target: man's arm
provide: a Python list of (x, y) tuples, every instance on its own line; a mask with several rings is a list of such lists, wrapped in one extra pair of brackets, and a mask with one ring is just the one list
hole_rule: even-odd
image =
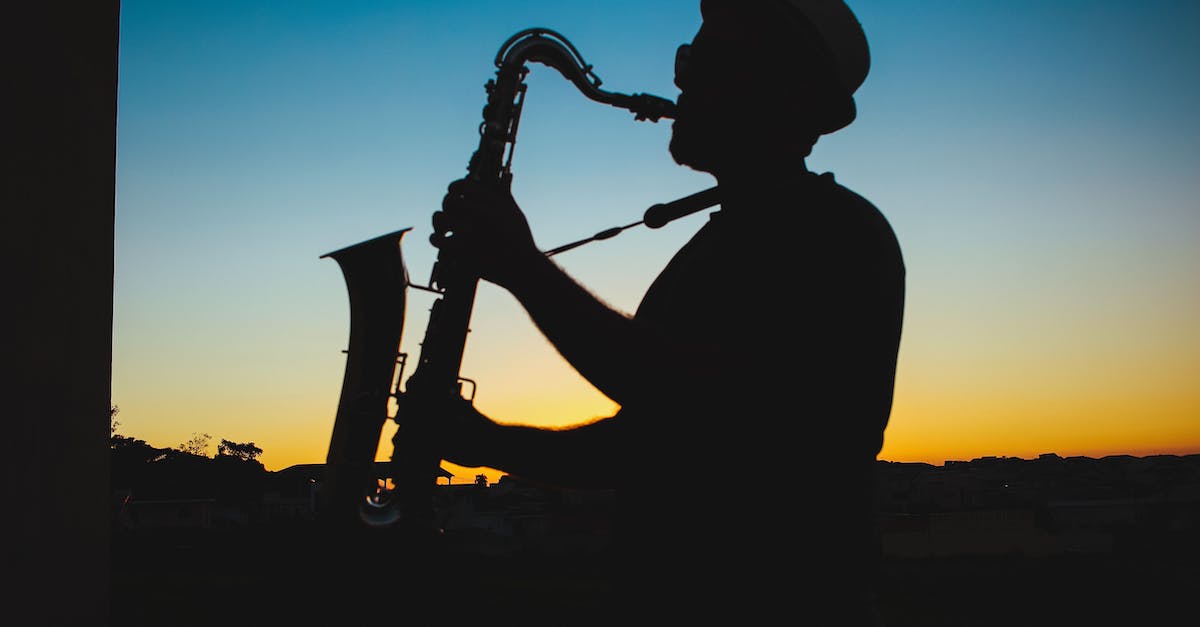
[(563, 487), (593, 489), (614, 487), (622, 454), (624, 423), (619, 414), (582, 425), (558, 429), (499, 424), (480, 413), (465, 401), (456, 411), (438, 421), (442, 436), (441, 453), (444, 459), (461, 466), (496, 468), (514, 476), (536, 482)]
[(605, 395), (622, 405), (653, 392), (666, 372), (690, 380), (705, 380), (714, 374), (688, 371), (712, 367), (718, 360), (713, 358), (711, 344), (698, 337), (694, 347), (656, 333), (622, 312), (617, 311), (586, 290), (536, 247), (524, 215), (506, 190), (494, 189), (465, 179), (452, 184), (443, 202), (443, 210), (434, 215), (434, 233), (430, 242), (472, 268), (482, 278), (510, 291), (527, 311), (538, 328), (575, 369)]
[(666, 340), (629, 316), (610, 307), (575, 281), (548, 258), (543, 257), (528, 265), (526, 273), (504, 286), (517, 298), (537, 327), (575, 369), (605, 395), (622, 405), (651, 393), (664, 372), (678, 370), (678, 362), (689, 363), (697, 360), (681, 359), (686, 347), (669, 345)]

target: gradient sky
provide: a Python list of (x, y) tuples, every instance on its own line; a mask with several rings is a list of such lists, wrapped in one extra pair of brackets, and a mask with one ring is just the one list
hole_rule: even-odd
[[(900, 240), (908, 267), (908, 296), (894, 408), (881, 459), (935, 463), (984, 456), (1200, 453), (1200, 42), (1200, 4), (1190, 1), (862, 0), (852, 3), (872, 46), (872, 72), (859, 92), (857, 122), (820, 140), (809, 163), (872, 200), (889, 218)], [(403, 252), (413, 282), (426, 285), (436, 251), (428, 244), (429, 220), (449, 182), (465, 174), (499, 45), (518, 30), (541, 25), (566, 35), (612, 91), (673, 97), (672, 54), (699, 26), (698, 3), (679, 0), (549, 1), (124, 0), (121, 13), (112, 395), (122, 433), (172, 448), (203, 432), (218, 440), (255, 441), (269, 470), (324, 460), (343, 375), (350, 309), (340, 269), (323, 253), (408, 226)], [(513, 164), (515, 194), (545, 250), (639, 218), (647, 207), (712, 185), (711, 177), (676, 166), (668, 155), (669, 123), (636, 122), (626, 111), (592, 102), (550, 68), (533, 64)], [(617, 409), (561, 360), (506, 292), (481, 283), (462, 373), (478, 382), (477, 406), (502, 421), (567, 426)], [(561, 254), (556, 260), (603, 299), (629, 312), (673, 251), (705, 221), (702, 212), (657, 230), (641, 228)], [(432, 295), (410, 289), (403, 348), (415, 359)], [(715, 296), (753, 301), (753, 294), (714, 285)], [(703, 468), (663, 468), (660, 477), (703, 474)], [(390, 455), (389, 430), (383, 436), (380, 460)], [(797, 439), (797, 456), (819, 444)], [(450, 468), (464, 482), (479, 471)]]

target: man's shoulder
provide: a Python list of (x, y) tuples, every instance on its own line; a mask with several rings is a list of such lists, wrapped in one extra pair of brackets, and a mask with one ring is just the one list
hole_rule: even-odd
[(814, 196), (825, 201), (824, 204), (831, 209), (855, 209), (868, 213), (874, 213), (882, 215), (877, 206), (861, 194), (838, 181), (834, 173), (830, 172), (814, 173), (807, 180), (803, 187), (807, 196)]
[(894, 237), (893, 229), (888, 219), (875, 203), (856, 191), (837, 181), (833, 173), (827, 172), (813, 176), (805, 198), (800, 201), (807, 204), (817, 215), (829, 220), (834, 224), (840, 224), (853, 229), (868, 227), (872, 230), (881, 232), (889, 237)]

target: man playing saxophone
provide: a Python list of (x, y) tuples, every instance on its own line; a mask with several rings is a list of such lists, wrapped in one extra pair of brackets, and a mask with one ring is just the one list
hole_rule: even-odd
[[(566, 487), (617, 489), (620, 581), (638, 612), (674, 619), (736, 617), (739, 622), (785, 616), (813, 624), (879, 625), (872, 587), (876, 555), (873, 527), (874, 469), (891, 409), (904, 302), (905, 266), (888, 220), (869, 202), (826, 175), (809, 171), (805, 161), (820, 136), (842, 129), (857, 117), (853, 94), (866, 77), (869, 61), (866, 39), (856, 18), (842, 2), (791, 0), (701, 0), (702, 25), (690, 43), (679, 47), (674, 74), (679, 93), (669, 150), (677, 163), (713, 175), (720, 189), (721, 207), (655, 278), (633, 316), (612, 309), (565, 273), (536, 246), (523, 213), (508, 191), (467, 179), (452, 183), (433, 222), (432, 244), (485, 279), (511, 292), (564, 358), (621, 409), (614, 415), (572, 428), (548, 429), (496, 422), (465, 403), (448, 408), (438, 439), (444, 459), (463, 466), (495, 468), (515, 476)], [(702, 468), (703, 479), (666, 484), (652, 480), (656, 468)], [(737, 296), (721, 292), (728, 285), (744, 286)]]

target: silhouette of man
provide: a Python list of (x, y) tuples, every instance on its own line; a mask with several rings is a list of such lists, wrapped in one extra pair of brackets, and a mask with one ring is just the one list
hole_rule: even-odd
[(618, 493), (619, 580), (640, 618), (770, 620), (831, 625), (879, 625), (873, 590), (875, 561), (873, 477), (891, 407), (904, 300), (905, 268), (893, 230), (872, 203), (804, 164), (818, 138), (847, 126), (857, 117), (853, 94), (867, 76), (868, 45), (856, 18), (841, 1), (701, 0), (702, 27), (677, 53), (675, 81), (681, 91), (669, 149), (677, 163), (715, 176), (722, 205), (661, 271), (632, 316), (616, 311), (578, 284), (537, 248), (521, 210), (508, 193), (463, 180), (452, 183), (434, 220), (433, 244), (512, 293), (564, 358), (621, 409), (614, 415), (572, 428), (549, 429), (497, 423), (464, 403), (443, 424), (443, 458), (460, 465), (493, 467), (517, 477), (568, 487), (613, 487)]

